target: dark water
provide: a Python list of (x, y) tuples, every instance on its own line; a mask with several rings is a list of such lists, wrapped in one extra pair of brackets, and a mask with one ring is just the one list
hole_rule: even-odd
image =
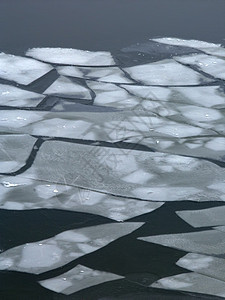
[[(138, 42), (144, 42), (150, 38), (161, 36), (170, 36), (188, 39), (196, 39), (214, 42), (224, 43), (225, 31), (225, 1), (221, 0), (91, 0), (40, 0), (36, 1), (24, 0), (0, 0), (0, 50), (18, 55), (30, 47), (69, 47), (92, 50), (105, 50), (114, 51)], [(208, 299), (217, 299), (217, 297), (205, 296), (169, 291), (158, 291), (146, 287), (146, 281), (150, 284), (159, 278), (185, 272), (182, 268), (175, 265), (176, 261), (187, 252), (150, 244), (134, 238), (140, 236), (194, 231), (192, 227), (177, 217), (175, 211), (179, 210), (208, 208), (216, 204), (183, 202), (166, 204), (155, 212), (131, 219), (137, 222), (147, 222), (143, 227), (122, 240), (116, 241), (109, 246), (87, 256), (81, 258), (59, 269), (40, 275), (4, 271), (0, 272), (0, 299), (65, 299), (90, 300), (99, 299), (103, 300), (120, 299), (167, 299), (171, 300)], [(95, 215), (49, 209), (45, 210), (15, 211), (0, 210), (0, 226), (1, 246), (4, 250), (24, 243), (47, 238), (66, 230), (110, 222), (108, 218), (100, 217), (96, 219)], [(38, 285), (37, 281), (52, 277), (65, 272), (70, 269), (78, 263), (92, 268), (116, 273), (122, 275), (126, 275), (126, 280), (110, 282), (69, 296), (61, 295), (47, 290)], [(137, 284), (137, 272), (140, 282)], [(218, 201), (216, 205), (223, 205)]]

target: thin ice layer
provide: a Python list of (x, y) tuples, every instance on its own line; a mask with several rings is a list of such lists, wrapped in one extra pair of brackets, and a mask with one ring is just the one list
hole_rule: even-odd
[(92, 269), (82, 265), (78, 265), (69, 271), (58, 276), (53, 278), (44, 280), (39, 282), (42, 286), (50, 290), (67, 295), (72, 294), (80, 290), (96, 285), (106, 282), (120, 279), (125, 277), (114, 274), (107, 272), (100, 271)]
[(40, 103), (42, 101), (45, 96), (44, 96), (40, 94), (28, 91), (12, 86), (4, 84), (0, 84), (0, 105), (8, 106), (27, 107), (34, 107)]
[[(206, 209), (189, 211), (188, 210), (176, 212), (178, 216), (182, 218), (185, 222), (189, 223), (191, 226), (196, 227), (207, 227), (212, 226), (225, 225), (225, 206), (221, 206), (217, 207), (214, 207)], [(221, 182), (221, 188), (223, 185), (223, 189), (222, 192), (225, 192), (225, 188), (224, 183)], [(219, 190), (219, 186), (214, 185), (215, 189), (215, 190)]]
[(28, 135), (23, 134), (19, 135), (15, 135), (14, 134), (10, 135), (0, 135), (0, 173), (8, 173), (13, 172), (21, 168), (21, 167), (25, 165), (26, 161), (27, 160), (36, 141), (36, 139)]
[(107, 224), (88, 227), (73, 230), (65, 231), (51, 238), (41, 241), (30, 243), (12, 248), (0, 254), (0, 270), (11, 270), (23, 272), (39, 274), (62, 266), (82, 256), (95, 251), (107, 245), (118, 238), (128, 234), (142, 226), (144, 223), (113, 223), (111, 224)]
[(217, 279), (223, 281), (225, 281), (225, 259), (194, 253), (188, 253), (188, 254), (178, 260), (176, 264), (181, 267), (191, 271)]
[(193, 85), (198, 85), (204, 83), (208, 83), (210, 80), (204, 76), (198, 73), (187, 67), (182, 65), (171, 59), (166, 59), (168, 60), (164, 60), (156, 62), (143, 65), (139, 65), (129, 68), (125, 68), (125, 70), (132, 78), (140, 83), (149, 85), (170, 86), (177, 86), (182, 85), (186, 86)]
[(161, 202), (138, 201), (134, 199), (113, 196), (108, 194), (100, 193), (89, 190), (73, 187), (66, 184), (58, 184), (41, 181), (36, 181), (19, 176), (13, 177), (5, 177), (0, 178), (0, 184), (2, 184), (1, 195), (2, 195), (0, 208), (4, 209), (15, 210), (38, 209), (44, 208), (47, 209), (57, 209), (66, 210), (89, 213), (104, 216), (117, 221), (124, 221), (142, 214), (150, 213), (160, 207), (165, 203)]
[(89, 89), (73, 81), (68, 78), (61, 76), (53, 83), (53, 84), (44, 91), (44, 94), (51, 95), (60, 96), (70, 98), (75, 98), (91, 100), (92, 98)]
[(87, 67), (86, 67), (64, 66), (62, 67), (58, 67), (57, 70), (60, 75), (67, 76), (82, 78), (87, 79), (92, 79), (103, 82), (120, 83), (132, 83), (132, 81), (127, 78), (124, 73), (120, 68), (116, 67), (95, 68)]
[(144, 241), (161, 245), (182, 250), (189, 252), (193, 252), (202, 254), (215, 255), (225, 255), (225, 232), (221, 232), (216, 230), (205, 230), (207, 231), (202, 231), (186, 233), (174, 234), (170, 234), (154, 236), (145, 237), (137, 238)]
[(32, 167), (22, 174), (27, 178), (39, 179), (59, 183), (65, 183), (75, 186), (120, 196), (149, 200), (162, 201), (187, 200), (205, 201), (208, 200), (220, 200), (221, 192), (205, 188), (217, 180), (224, 180), (225, 176), (222, 168), (210, 162), (193, 158), (167, 154), (147, 152), (134, 150), (82, 145), (67, 142), (53, 141), (46, 141), (38, 152)]
[(186, 56), (174, 57), (175, 60), (180, 62), (184, 64), (196, 66), (198, 69), (216, 78), (225, 80), (225, 63), (224, 59), (218, 58), (213, 56), (202, 54), (194, 54), (192, 55)]
[(88, 51), (69, 48), (33, 48), (26, 51), (26, 55), (43, 61), (52, 63), (61, 64), (76, 65), (95, 66), (114, 65), (115, 63), (110, 53), (105, 51), (98, 51), (94, 52)]
[(15, 56), (10, 54), (0, 53), (0, 78), (6, 79), (7, 80), (14, 81), (21, 84), (27, 85), (41, 77), (47, 73), (51, 70), (52, 70), (52, 67), (44, 63), (34, 60), (34, 59), (17, 56)]
[(225, 282), (210, 277), (195, 273), (185, 273), (181, 274), (169, 277), (163, 278), (152, 284), (151, 287), (163, 289), (181, 290), (182, 291), (193, 292), (212, 295), (216, 296), (225, 297)]

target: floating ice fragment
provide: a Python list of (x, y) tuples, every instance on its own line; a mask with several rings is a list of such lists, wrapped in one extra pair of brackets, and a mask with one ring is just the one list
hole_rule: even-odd
[(224, 59), (219, 58), (203, 54), (194, 54), (194, 55), (175, 57), (174, 58), (175, 60), (185, 64), (192, 65), (196, 66), (197, 67), (202, 71), (208, 74), (217, 78), (225, 80), (225, 63)]
[(218, 296), (223, 297), (225, 297), (225, 285), (224, 281), (222, 281), (206, 276), (200, 274), (192, 273), (185, 273), (173, 276), (164, 278), (159, 280), (151, 285), (151, 287), (158, 288), (178, 290), (206, 294)]
[(52, 67), (44, 63), (34, 60), (34, 59), (17, 56), (7, 54), (3, 53), (0, 53), (0, 76), (1, 78), (9, 80), (14, 81), (21, 84), (27, 85), (41, 77), (47, 73), (51, 70), (52, 70)]
[(225, 259), (208, 256), (195, 253), (189, 253), (186, 255), (178, 260), (176, 264), (181, 267), (200, 274), (204, 275), (223, 281), (225, 281), (225, 275), (224, 277), (225, 271)]
[(198, 85), (204, 82), (206, 83), (210, 81), (209, 79), (187, 67), (180, 64), (173, 60), (167, 59), (169, 60), (164, 60), (157, 62), (126, 68), (125, 71), (128, 72), (131, 77), (139, 82), (150, 85), (169, 86), (184, 85), (188, 86), (189, 85)]
[[(206, 227), (220, 225), (225, 225), (225, 206), (220, 206), (218, 207), (214, 207), (206, 209), (187, 211), (189, 210), (175, 212), (178, 214), (179, 218), (180, 217), (186, 222), (190, 224), (191, 226), (196, 227)], [(225, 192), (225, 188), (224, 186), (224, 190)]]
[(69, 48), (33, 48), (26, 51), (26, 55), (43, 61), (52, 63), (61, 64), (76, 65), (93, 66), (116, 65), (110, 53), (103, 51), (98, 51), (94, 52), (75, 49)]
[(122, 276), (117, 275), (110, 273), (91, 269), (82, 265), (77, 265), (76, 267), (65, 273), (53, 278), (45, 280), (39, 282), (42, 286), (46, 288), (62, 294), (69, 295), (78, 291), (89, 287), (95, 285), (105, 282), (109, 281), (116, 280), (123, 278)]
[(43, 95), (36, 93), (20, 89), (16, 87), (8, 85), (2, 84), (0, 84), (0, 105), (10, 106), (25, 107), (34, 107), (40, 103), (44, 97)]
[(77, 83), (76, 83), (69, 79), (65, 77), (61, 76), (49, 87), (44, 91), (44, 94), (51, 95), (59, 96), (63, 96), (69, 98), (75, 98), (91, 100), (92, 98), (89, 90), (85, 87)]
[(145, 237), (137, 238), (146, 242), (155, 243), (161, 245), (178, 249), (190, 252), (197, 252), (195, 253), (214, 255), (214, 256), (224, 254), (225, 244), (225, 233), (215, 230), (209, 230), (205, 231), (193, 232), (188, 233), (172, 234)]
[[(0, 254), (0, 266), (4, 269), (38, 274), (64, 265), (76, 259), (77, 258), (99, 249), (100, 248), (105, 246), (118, 238), (128, 234), (142, 226), (144, 223), (114, 223), (110, 224), (107, 224), (89, 227), (73, 230), (66, 231), (46, 240), (30, 243), (12, 248)], [(12, 263), (9, 265), (3, 263), (4, 259), (11, 259)], [(70, 256), (72, 252), (74, 255)]]

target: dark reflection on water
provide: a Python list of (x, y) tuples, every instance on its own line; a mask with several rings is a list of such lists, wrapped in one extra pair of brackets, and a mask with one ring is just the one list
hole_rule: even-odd
[(12, 52), (17, 54), (30, 47), (39, 47), (43, 46), (54, 47), (71, 47), (92, 50), (116, 50), (136, 42), (140, 42), (152, 37), (161, 36), (172, 36), (190, 39), (190, 38), (215, 42), (220, 42), (224, 39), (225, 27), (225, 1), (221, 0), (105, 0), (40, 0), (36, 1), (28, 0), (0, 0), (0, 30), (1, 50)]

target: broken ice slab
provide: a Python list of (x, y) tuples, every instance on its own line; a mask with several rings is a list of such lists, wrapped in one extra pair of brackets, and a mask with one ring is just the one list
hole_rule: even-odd
[(185, 251), (216, 256), (225, 255), (225, 232), (221, 232), (216, 230), (206, 230), (208, 231), (203, 231), (184, 233), (174, 234), (170, 234), (154, 236), (142, 237), (138, 239), (148, 242), (157, 244)]
[(193, 158), (160, 153), (156, 153), (127, 149), (121, 149), (108, 147), (83, 145), (74, 143), (58, 141), (46, 141), (39, 150), (33, 164), (28, 170), (23, 173), (23, 177), (42, 180), (69, 185), (115, 195), (146, 200), (161, 201), (188, 200), (202, 201), (221, 200), (222, 191), (216, 191), (205, 187), (211, 185), (217, 180), (221, 181), (225, 179), (225, 174), (222, 168), (210, 162)]
[(91, 94), (89, 89), (83, 86), (82, 85), (72, 81), (72, 80), (63, 76), (60, 76), (53, 84), (44, 91), (44, 94), (50, 95), (59, 96), (70, 98), (75, 98), (91, 100), (92, 99)]
[(225, 281), (225, 259), (194, 253), (188, 253), (188, 254), (178, 260), (176, 264), (181, 267), (191, 271), (217, 279), (223, 281)]
[(6, 79), (7, 80), (14, 81), (20, 84), (27, 85), (41, 77), (47, 73), (51, 70), (52, 70), (52, 67), (44, 63), (34, 60), (34, 59), (17, 56), (12, 55), (10, 54), (0, 53), (0, 78)]
[(177, 46), (183, 46), (188, 47), (195, 48), (204, 52), (208, 54), (224, 57), (225, 57), (225, 48), (222, 47), (221, 44), (210, 43), (208, 42), (196, 40), (188, 40), (176, 38), (157, 38), (153, 39), (150, 40), (152, 40), (160, 43)]
[(190, 292), (194, 292), (199, 293), (212, 295), (216, 296), (225, 297), (225, 282), (203, 275), (195, 273), (185, 273), (181, 274), (169, 277), (163, 278), (157, 281), (150, 286), (154, 288), (167, 289), (178, 290)]
[(214, 229), (222, 232), (225, 232), (225, 226), (216, 226), (218, 227), (214, 227)]
[(89, 190), (74, 187), (64, 184), (58, 184), (41, 181), (37, 181), (29, 179), (28, 180), (19, 175), (15, 177), (5, 177), (0, 178), (1, 190), (1, 203), (0, 208), (3, 209), (21, 210), (32, 209), (39, 209), (43, 208), (48, 209), (57, 209), (75, 211), (100, 215), (118, 221), (124, 221), (142, 214), (150, 213), (160, 207), (165, 203), (161, 202), (138, 201), (134, 199), (113, 196), (108, 194), (100, 193)]
[(23, 166), (25, 165), (26, 161), (27, 160), (36, 141), (36, 139), (28, 135), (23, 134), (19, 135), (15, 135), (14, 134), (10, 135), (0, 135), (0, 173), (4, 173), (13, 172), (19, 169)]
[(21, 89), (16, 87), (4, 84), (0, 84), (0, 105), (8, 106), (27, 107), (34, 107), (40, 103), (43, 99), (46, 96), (44, 96), (40, 94)]
[[(166, 101), (176, 103), (195, 105), (199, 106), (208, 107), (220, 106), (224, 107), (225, 103), (225, 95), (223, 91), (220, 86), (206, 86), (184, 87), (158, 87), (152, 86), (130, 85), (122, 85), (121, 87), (126, 90), (133, 95), (137, 97), (141, 100), (147, 100)], [(126, 103), (124, 100), (124, 106)], [(100, 101), (98, 105), (101, 105)]]
[(87, 79), (92, 79), (103, 82), (116, 83), (132, 83), (132, 81), (126, 77), (124, 73), (120, 68), (116, 67), (95, 68), (87, 67), (86, 67), (64, 66), (62, 67), (57, 67), (57, 70), (60, 75), (67, 76), (82, 78)]
[[(217, 207), (214, 207), (200, 210), (196, 210), (188, 211), (189, 210), (182, 211), (178, 211), (176, 212), (178, 216), (182, 218), (183, 220), (189, 224), (194, 227), (207, 227), (212, 226), (225, 225), (225, 206), (221, 206)], [(216, 190), (220, 190), (222, 188), (221, 192), (225, 193), (225, 186), (224, 182), (221, 182), (219, 186), (219, 184), (214, 184), (208, 187)]]
[(195, 66), (200, 70), (207, 74), (208, 74), (216, 78), (225, 80), (225, 63), (224, 59), (218, 58), (213, 56), (202, 54), (195, 54), (187, 56), (174, 57), (175, 60), (184, 64)]
[(44, 280), (39, 282), (42, 286), (50, 290), (67, 295), (69, 295), (83, 289), (106, 282), (121, 279), (125, 277), (121, 276), (107, 272), (100, 271), (92, 269), (82, 265), (78, 265), (69, 271), (58, 276), (50, 279)]
[[(148, 85), (171, 86), (178, 86), (182, 85), (186, 86), (193, 85), (197, 85), (205, 83), (212, 81), (203, 75), (187, 67), (180, 64), (172, 59), (164, 60), (152, 63), (141, 65), (134, 66), (129, 68), (125, 68), (125, 70), (131, 77), (133, 79), (140, 83)], [(188, 58), (192, 56), (187, 56)]]
[(0, 270), (11, 270), (23, 272), (39, 274), (62, 266), (82, 256), (95, 251), (107, 245), (117, 239), (125, 235), (129, 234), (144, 224), (142, 223), (114, 223), (110, 224), (106, 224), (72, 230), (65, 231), (51, 238), (41, 241), (30, 243), (12, 248), (0, 254)]
[(58, 64), (76, 65), (85, 66), (101, 66), (116, 65), (110, 53), (105, 51), (96, 51), (94, 52), (69, 48), (34, 48), (27, 50), (26, 55), (42, 61)]

